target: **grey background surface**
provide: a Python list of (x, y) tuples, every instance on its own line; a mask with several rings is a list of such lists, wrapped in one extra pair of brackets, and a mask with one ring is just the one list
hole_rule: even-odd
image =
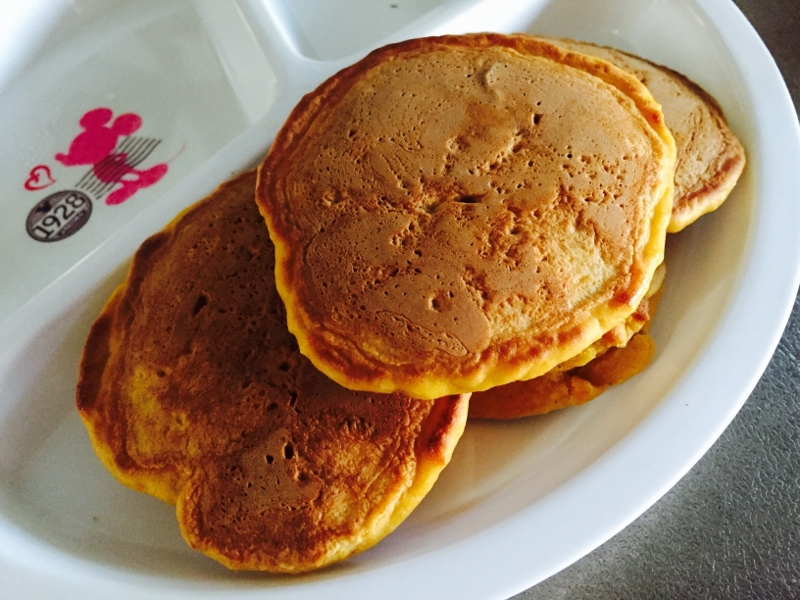
[[(575, 599), (694, 599), (705, 598), (800, 599), (800, 299), (796, 299), (791, 318), (769, 367), (741, 411), (712, 448), (671, 491), (623, 531), (579, 561), (536, 586), (516, 596), (514, 600)], [(796, 108), (800, 111), (800, 0), (734, 0), (761, 36), (774, 57), (786, 81)], [(800, 202), (800, 189), (793, 200)]]

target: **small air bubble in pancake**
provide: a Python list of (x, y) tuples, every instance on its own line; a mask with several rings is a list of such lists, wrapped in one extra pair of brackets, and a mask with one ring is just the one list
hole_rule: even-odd
[(192, 313), (193, 315), (197, 315), (208, 303), (208, 298), (202, 293), (198, 298), (193, 308)]

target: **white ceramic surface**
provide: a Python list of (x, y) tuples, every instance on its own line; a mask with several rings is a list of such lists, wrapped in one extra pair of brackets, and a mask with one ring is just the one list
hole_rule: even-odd
[[(212, 2), (114, 3), (75, 1), (27, 58), (22, 72), (0, 92), (0, 206), (4, 215), (0, 228), (0, 598), (429, 598), (507, 597), (530, 586), (586, 554), (638, 516), (682, 476), (712, 444), (745, 401), (771, 356), (788, 316), (800, 276), (800, 204), (800, 132), (788, 94), (773, 61), (749, 24), (729, 0), (669, 0), (387, 1), (385, 5), (323, 1), (251, 0), (226, 6)], [(587, 405), (513, 423), (470, 423), (449, 467), (424, 502), (397, 531), (374, 548), (332, 569), (295, 579), (232, 572), (189, 550), (180, 538), (171, 507), (118, 485), (95, 457), (73, 405), (77, 361), (88, 328), (140, 242), (232, 174), (256, 163), (296, 100), (330, 74), (382, 43), (419, 35), (480, 30), (527, 31), (613, 44), (684, 72), (717, 97), (748, 152), (748, 166), (738, 186), (724, 207), (668, 240), (666, 292), (652, 331), (659, 348), (653, 364), (642, 374)], [(51, 157), (68, 146), (83, 111), (100, 106), (137, 113), (174, 157), (166, 178), (117, 207), (98, 205), (84, 230), (53, 245), (34, 241), (25, 233), (25, 216), (41, 195), (22, 188), (30, 168), (48, 159), (56, 179), (70, 181), (73, 171), (54, 164)]]

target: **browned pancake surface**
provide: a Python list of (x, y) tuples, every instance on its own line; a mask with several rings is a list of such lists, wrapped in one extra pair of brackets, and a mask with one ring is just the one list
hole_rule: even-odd
[(98, 455), (116, 477), (129, 486), (177, 505), (178, 522), (189, 544), (232, 568), (296, 573), (329, 564), (368, 547), (390, 532), (418, 504), (450, 457), (466, 418), (466, 397), (450, 397), (423, 403), (399, 394), (383, 395), (347, 391), (318, 372), (298, 351), (294, 338), (286, 330), (284, 309), (274, 286), (274, 250), (254, 202), (255, 172), (250, 172), (224, 185), (209, 198), (184, 212), (164, 231), (148, 239), (136, 254), (127, 281), (115, 292), (89, 333), (81, 365), (77, 404)]
[(257, 199), (276, 245), (278, 289), (286, 303), (290, 329), (316, 366), (346, 387), (381, 391), (402, 390), (420, 399), (479, 389), (541, 374), (583, 349), (634, 311), (663, 255), (663, 237), (670, 211), (674, 147), (657, 105), (639, 81), (608, 64), (528, 37), (485, 34), (414, 40), (383, 48), (336, 75), (302, 100), (282, 129), (261, 168)]
[(745, 152), (740, 142), (728, 126), (723, 113), (717, 102), (706, 91), (683, 75), (670, 69), (621, 51), (588, 43), (569, 40), (558, 40), (559, 45), (607, 60), (633, 74), (645, 84), (662, 107), (666, 123), (675, 138), (677, 155), (673, 212), (668, 232), (678, 232), (701, 216), (718, 208), (726, 199), (738, 180), (745, 166)]
[(581, 405), (598, 397), (611, 386), (620, 384), (644, 370), (651, 361), (655, 353), (655, 343), (648, 330), (663, 289), (659, 286), (654, 294), (643, 300), (618, 334), (613, 329), (584, 352), (591, 359), (580, 361), (570, 360), (539, 377), (524, 381), (519, 381), (472, 394), (469, 409), (469, 418), (501, 419), (506, 420), (544, 414), (571, 406)]

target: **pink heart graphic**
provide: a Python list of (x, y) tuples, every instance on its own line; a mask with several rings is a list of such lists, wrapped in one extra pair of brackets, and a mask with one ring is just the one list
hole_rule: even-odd
[(25, 189), (32, 191), (41, 190), (57, 182), (53, 178), (50, 170), (47, 165), (37, 165), (30, 171), (29, 176), (24, 185)]

